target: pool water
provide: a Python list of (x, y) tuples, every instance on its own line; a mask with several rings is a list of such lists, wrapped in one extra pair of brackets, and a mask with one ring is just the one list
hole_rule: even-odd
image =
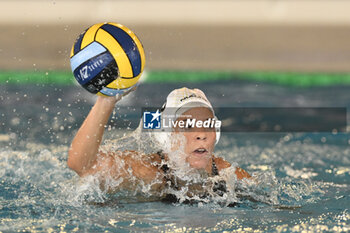
[[(314, 231), (348, 231), (350, 227), (349, 195), (350, 191), (350, 140), (348, 132), (318, 133), (261, 133), (223, 133), (215, 153), (232, 163), (236, 163), (255, 176), (260, 184), (254, 185), (236, 184), (243, 197), (238, 198), (239, 206), (227, 207), (214, 202), (190, 205), (182, 204), (169, 204), (123, 193), (111, 196), (105, 194), (90, 182), (81, 180), (66, 164), (68, 147), (76, 132), (94, 102), (94, 97), (77, 86), (59, 86), (39, 85), (0, 85), (0, 115), (1, 119), (0, 132), (0, 231), (7, 232), (17, 231), (114, 232), (174, 232), (208, 231), (212, 232), (233, 231), (271, 231), (286, 232), (307, 230)], [(350, 94), (348, 86), (293, 88), (268, 84), (238, 81), (191, 84), (187, 87), (198, 87), (204, 91), (214, 106), (237, 107), (345, 107), (349, 109), (350, 103)], [(137, 126), (141, 107), (150, 106), (161, 106), (167, 95), (172, 89), (184, 86), (184, 84), (145, 84), (139, 86), (137, 91), (121, 102), (106, 133), (106, 139), (112, 139), (129, 133)], [(109, 199), (107, 205), (86, 204), (86, 197), (97, 201)]]

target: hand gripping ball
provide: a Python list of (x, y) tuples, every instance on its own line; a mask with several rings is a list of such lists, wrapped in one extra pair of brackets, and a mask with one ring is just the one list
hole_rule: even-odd
[(132, 31), (123, 25), (114, 23), (101, 23), (91, 26), (78, 37), (73, 46), (71, 51), (70, 58), (71, 68), (77, 82), (88, 91), (95, 94), (105, 96), (114, 96), (132, 88), (138, 81), (143, 71), (145, 63), (145, 56), (143, 47), (140, 41)]

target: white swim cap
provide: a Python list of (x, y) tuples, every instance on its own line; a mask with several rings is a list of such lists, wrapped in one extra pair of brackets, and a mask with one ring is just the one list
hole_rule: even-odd
[(163, 106), (161, 110), (162, 116), (171, 117), (174, 121), (186, 111), (191, 108), (198, 107), (205, 107), (211, 110), (214, 116), (215, 114), (213, 108), (209, 101), (205, 95), (201, 90), (197, 89), (191, 89), (185, 87), (173, 90), (167, 97), (166, 101)]
[[(176, 89), (169, 93), (165, 102), (161, 109), (161, 116), (163, 120), (165, 117), (174, 121), (185, 112), (191, 108), (198, 107), (205, 107), (211, 110), (214, 116), (214, 119), (217, 120), (214, 110), (211, 104), (205, 95), (201, 90), (197, 89), (191, 89), (185, 87)], [(165, 144), (169, 143), (169, 132), (157, 132), (156, 138), (161, 144)], [(216, 128), (216, 145), (220, 138), (220, 128)]]

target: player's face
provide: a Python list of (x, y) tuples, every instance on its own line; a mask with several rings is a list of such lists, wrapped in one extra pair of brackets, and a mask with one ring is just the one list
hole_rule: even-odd
[[(213, 151), (215, 146), (216, 135), (215, 131), (215, 127), (198, 127), (198, 124), (193, 127), (183, 127), (185, 128), (176, 127), (175, 130), (176, 133), (181, 133), (185, 136), (186, 142), (185, 141), (184, 151), (186, 155), (186, 162), (188, 162), (192, 168), (211, 170), (212, 156)], [(206, 120), (214, 118), (213, 113), (208, 108), (204, 107), (196, 107), (188, 110), (182, 114), (183, 115), (176, 120), (179, 121), (184, 120), (184, 122), (189, 121), (201, 121), (204, 123)]]

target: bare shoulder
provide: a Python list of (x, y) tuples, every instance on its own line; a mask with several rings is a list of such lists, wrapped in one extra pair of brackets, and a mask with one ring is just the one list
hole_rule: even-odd
[(124, 177), (125, 178), (131, 175), (142, 180), (147, 183), (148, 183), (155, 179), (159, 173), (159, 169), (157, 157), (154, 154), (150, 155), (142, 154), (136, 151), (118, 151), (116, 152), (107, 152), (109, 153), (100, 152), (94, 166), (90, 170), (87, 174), (93, 174), (97, 173), (104, 174), (116, 178)]
[(214, 157), (214, 161), (219, 171), (226, 168), (230, 167), (231, 165), (230, 163), (221, 157)]
[(141, 179), (147, 183), (149, 183), (156, 179), (159, 174), (160, 170), (159, 167), (160, 161), (159, 157), (155, 154), (141, 154), (135, 151), (127, 151), (126, 154), (124, 161), (126, 162), (126, 166), (127, 166), (132, 169), (133, 172), (132, 172), (134, 176), (140, 179)]
[[(230, 163), (221, 157), (216, 157), (215, 156), (214, 161), (219, 171), (226, 168), (230, 167), (231, 165)], [(248, 172), (247, 172), (243, 169), (239, 167), (236, 167), (235, 173), (238, 179), (248, 178), (252, 178), (251, 177)]]
[(236, 167), (235, 173), (238, 179), (249, 178), (251, 178), (250, 174), (246, 171), (243, 169), (239, 167)]

